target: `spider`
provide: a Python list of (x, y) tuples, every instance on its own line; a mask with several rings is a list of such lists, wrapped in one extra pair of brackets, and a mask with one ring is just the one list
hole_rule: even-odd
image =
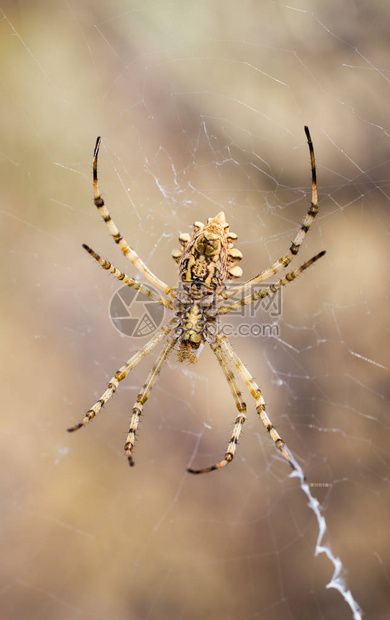
[[(256, 411), (274, 443), (293, 470), (297, 468), (291, 453), (270, 420), (261, 390), (220, 329), (219, 317), (275, 293), (281, 287), (289, 283), (324, 255), (324, 250), (268, 287), (253, 291), (252, 286), (263, 282), (286, 267), (298, 253), (305, 237), (318, 211), (316, 172), (314, 151), (309, 129), (305, 126), (311, 164), (312, 190), (311, 204), (288, 252), (269, 267), (233, 290), (228, 290), (227, 283), (241, 276), (243, 270), (236, 264), (242, 257), (242, 253), (233, 246), (238, 236), (230, 231), (223, 212), (207, 220), (206, 225), (199, 221), (194, 222), (192, 235), (184, 233), (178, 237), (182, 249), (173, 251), (172, 255), (178, 266), (180, 287), (172, 288), (155, 276), (121, 235), (107, 209), (98, 189), (97, 166), (101, 137), (96, 138), (93, 161), (94, 202), (115, 242), (130, 261), (163, 296), (158, 294), (119, 270), (84, 243), (83, 248), (106, 270), (124, 283), (173, 311), (173, 317), (136, 353), (116, 371), (103, 394), (85, 415), (81, 422), (67, 430), (72, 432), (84, 427), (100, 410), (114, 394), (120, 381), (124, 380), (131, 370), (162, 341), (164, 344), (134, 404), (129, 430), (124, 449), (130, 466), (134, 465), (133, 450), (140, 417), (151, 390), (171, 350), (177, 347), (179, 362), (197, 362), (201, 344), (208, 343), (222, 369), (233, 396), (238, 413), (235, 419), (233, 431), (223, 459), (211, 466), (200, 469), (187, 468), (188, 472), (195, 474), (205, 473), (222, 468), (233, 460), (243, 425), (246, 419), (246, 406), (231, 367), (235, 368), (256, 403)], [(242, 294), (238, 301), (229, 299), (237, 294)]]

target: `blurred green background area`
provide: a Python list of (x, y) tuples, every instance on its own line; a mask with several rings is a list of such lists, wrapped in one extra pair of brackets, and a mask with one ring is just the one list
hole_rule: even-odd
[[(233, 464), (207, 476), (190, 477), (185, 468), (207, 466), (223, 458), (236, 413), (230, 391), (211, 351), (204, 350), (197, 365), (180, 364), (172, 353), (146, 405), (134, 453), (136, 466), (129, 471), (123, 452), (132, 406), (156, 355), (142, 361), (95, 420), (76, 435), (66, 433), (100, 397), (114, 371), (147, 340), (122, 337), (109, 320), (109, 303), (120, 284), (101, 270), (80, 246), (85, 242), (131, 276), (137, 274), (113, 243), (93, 204), (92, 155), (97, 134), (103, 136), (99, 162), (99, 187), (119, 229), (151, 269), (170, 285), (176, 285), (176, 267), (170, 255), (179, 234), (223, 210), (243, 254), (244, 277), (249, 278), (287, 252), (310, 202), (310, 162), (303, 126), (310, 126), (317, 162), (320, 211), (297, 259), (297, 266), (325, 248), (327, 255), (284, 291), (278, 338), (231, 338), (235, 349), (261, 386), (271, 419), (303, 468), (328, 522), (330, 546), (344, 564), (346, 582), (369, 620), (384, 620), (389, 614), (389, 485), (388, 352), (389, 111), (390, 5), (381, 1), (221, 1), (21, 1), (0, 3), (0, 149), (2, 257), (2, 517), (2, 580), (0, 606), (2, 618), (111, 618), (132, 620), (350, 618), (352, 613), (337, 591), (326, 587), (333, 570), (325, 556), (314, 557), (318, 526), (298, 485), (264, 431), (247, 391), (248, 417)], [(251, 323), (270, 322), (269, 316), (260, 313)]]

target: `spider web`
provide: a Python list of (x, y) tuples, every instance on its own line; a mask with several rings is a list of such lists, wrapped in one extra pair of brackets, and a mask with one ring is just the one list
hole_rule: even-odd
[[(376, 620), (388, 617), (389, 567), (388, 275), (389, 185), (389, 7), (382, 2), (226, 2), (134, 1), (54, 2), (2, 2), (0, 80), (3, 115), (1, 138), (3, 286), (3, 398), (2, 449), (3, 492), (1, 616), (6, 618), (209, 619), (361, 618)], [(101, 191), (119, 229), (153, 271), (172, 286), (177, 273), (170, 255), (179, 233), (223, 210), (244, 256), (241, 264), (247, 279), (285, 254), (310, 203), (310, 162), (303, 127), (309, 125), (316, 153), (320, 211), (294, 264), (298, 266), (324, 248), (328, 254), (284, 291), (278, 317), (260, 308), (258, 315), (224, 318), (234, 326), (270, 323), (278, 329), (270, 334), (231, 337), (232, 345), (261, 386), (271, 419), (303, 469), (293, 477), (256, 417), (254, 403), (242, 385), (249, 412), (233, 464), (206, 476), (189, 476), (185, 468), (209, 466), (223, 457), (236, 413), (229, 389), (212, 353), (205, 348), (197, 365), (181, 364), (171, 354), (144, 410), (135, 450), (136, 466), (130, 471), (122, 452), (133, 404), (156, 355), (151, 354), (134, 370), (95, 421), (74, 436), (65, 433), (101, 395), (114, 371), (147, 341), (116, 331), (109, 317), (109, 302), (119, 287), (81, 249), (83, 241), (134, 277), (135, 271), (117, 249), (93, 206), (91, 162), (96, 135), (103, 135), (99, 169)]]

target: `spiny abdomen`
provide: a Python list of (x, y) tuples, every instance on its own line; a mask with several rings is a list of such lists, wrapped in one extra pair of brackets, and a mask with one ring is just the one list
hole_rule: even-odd
[(174, 250), (172, 256), (177, 263), (181, 281), (185, 283), (200, 283), (207, 288), (218, 289), (223, 289), (227, 279), (238, 278), (243, 274), (241, 268), (234, 264), (242, 259), (242, 253), (232, 246), (237, 238), (236, 234), (229, 231), (229, 226), (226, 222), (224, 213), (220, 212), (215, 218), (208, 218), (206, 225), (198, 221), (194, 223), (194, 231), (192, 235), (186, 233), (180, 234), (179, 241), (182, 246), (182, 250)]

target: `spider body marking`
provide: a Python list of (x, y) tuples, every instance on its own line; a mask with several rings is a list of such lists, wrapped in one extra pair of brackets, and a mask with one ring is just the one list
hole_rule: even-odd
[[(233, 290), (226, 288), (229, 280), (241, 277), (243, 270), (236, 264), (242, 257), (241, 252), (233, 247), (238, 235), (230, 231), (223, 212), (208, 220), (206, 224), (195, 222), (192, 236), (186, 233), (180, 235), (179, 239), (182, 249), (173, 251), (172, 255), (178, 266), (180, 286), (176, 288), (168, 286), (153, 273), (121, 235), (111, 217), (99, 192), (97, 174), (97, 162), (101, 139), (97, 139), (94, 152), (93, 167), (94, 202), (115, 242), (126, 257), (162, 295), (158, 294), (119, 270), (84, 244), (84, 249), (106, 270), (128, 286), (132, 287), (172, 311), (173, 317), (136, 353), (116, 371), (103, 394), (87, 412), (81, 422), (67, 430), (72, 432), (84, 427), (100, 410), (115, 392), (119, 384), (137, 364), (162, 341), (163, 346), (141, 390), (133, 407), (129, 430), (124, 449), (130, 465), (134, 465), (133, 452), (140, 417), (151, 390), (171, 350), (178, 347), (178, 360), (196, 363), (201, 345), (208, 343), (224, 374), (234, 399), (237, 411), (233, 431), (223, 459), (212, 466), (201, 469), (186, 469), (193, 474), (206, 473), (223, 467), (233, 460), (243, 425), (246, 419), (246, 406), (232, 369), (236, 370), (255, 402), (256, 412), (275, 445), (292, 468), (296, 469), (293, 457), (268, 416), (261, 390), (220, 329), (219, 317), (273, 294), (280, 288), (288, 284), (325, 254), (321, 252), (269, 286), (253, 292), (252, 286), (265, 281), (287, 267), (299, 251), (303, 241), (318, 211), (316, 171), (313, 145), (308, 127), (305, 128), (311, 163), (312, 189), (311, 204), (288, 252), (269, 267)], [(241, 295), (238, 300), (229, 300), (236, 294)]]
[(195, 222), (192, 237), (187, 233), (180, 235), (179, 240), (184, 249), (172, 251), (172, 256), (178, 264), (178, 270), (181, 287), (174, 302), (173, 307), (179, 322), (176, 332), (179, 338), (179, 362), (187, 359), (191, 362), (197, 362), (196, 352), (203, 343), (212, 341), (215, 335), (219, 330), (219, 318), (217, 314), (218, 303), (225, 288), (227, 279), (238, 277), (243, 273), (241, 269), (232, 265), (242, 258), (241, 251), (233, 249), (233, 244), (237, 237), (234, 233), (229, 233), (229, 226), (226, 222), (224, 213), (220, 212), (216, 217), (208, 219), (205, 226), (202, 222)]

